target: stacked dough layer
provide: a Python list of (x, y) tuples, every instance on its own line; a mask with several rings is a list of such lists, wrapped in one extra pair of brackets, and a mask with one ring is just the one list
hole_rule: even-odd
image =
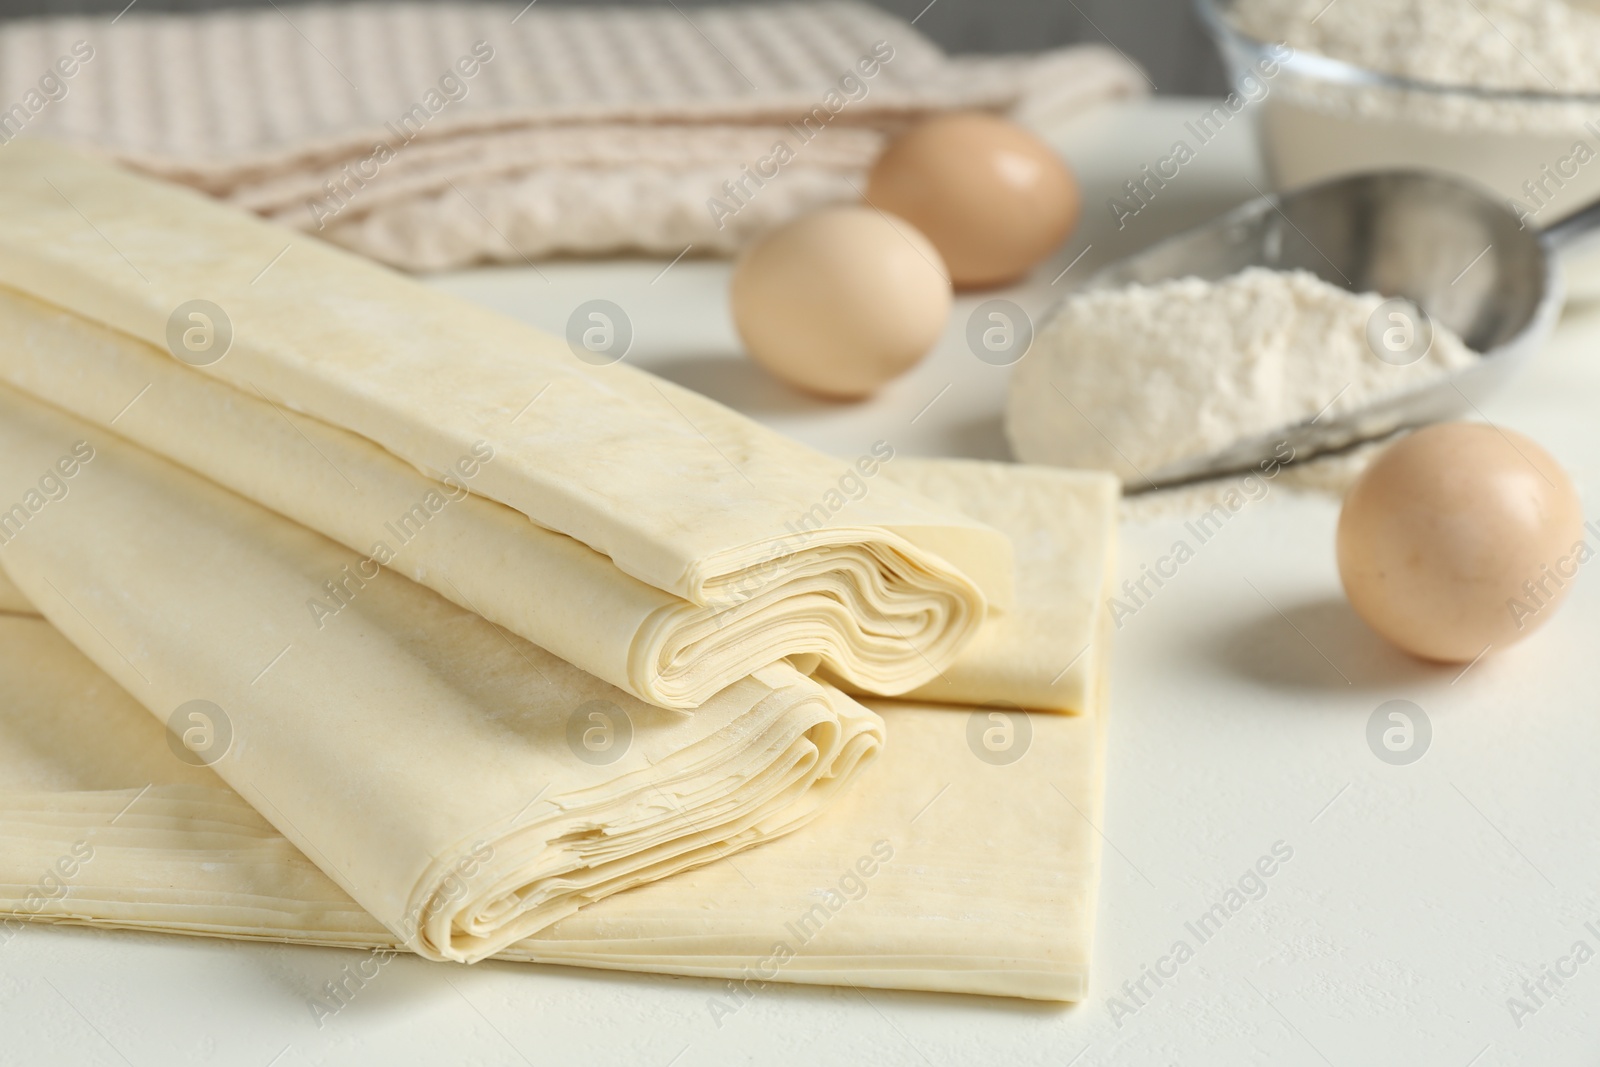
[[(433, 959), (511, 958), (686, 973), (1067, 998), (1082, 996), (1098, 866), (1096, 835), (1106, 637), (1099, 608), (1111, 556), (1116, 485), (1108, 476), (904, 460), (847, 505), (828, 502), (846, 464), (810, 452), (700, 397), (622, 365), (592, 366), (552, 339), (198, 199), (46, 146), (17, 143), (0, 160), (0, 440), (0, 564), (17, 588), (0, 588), (0, 673), (21, 696), (0, 720), (0, 908), (18, 918), (411, 950)], [(90, 835), (104, 860), (66, 896), (32, 894), (31, 864)], [(882, 768), (883, 720), (807, 669), (861, 692), (907, 693), (949, 705), (885, 708), (899, 733)], [(231, 341), (203, 360), (179, 353), (194, 300)], [(107, 749), (63, 746), (61, 729), (84, 717), (105, 724)], [(1031, 571), (1023, 597), (1009, 595), (1013, 544)], [(210, 770), (183, 766), (197, 726)], [(1003, 833), (991, 823), (997, 797), (1011, 814)]]
[[(1013, 712), (1007, 708), (875, 702), (890, 738), (880, 758), (814, 821), (779, 840), (598, 902), (500, 951), (500, 958), (725, 978), (741, 984), (771, 981), (828, 983), (1072, 1000), (1086, 995), (1099, 864), (1107, 641), (1104, 611), (1089, 609), (1092, 642), (1067, 675), (1090, 687), (1072, 714)], [(0, 911), (20, 919), (364, 948), (396, 947), (396, 937), (210, 771), (173, 761), (158, 724), (41, 621), (0, 617), (0, 686), (17, 697), (0, 713), (0, 864)], [(1017, 545), (1062, 546), (1036, 556), (1029, 574), (1047, 588), (1093, 586), (1102, 599), (1111, 574), (1110, 544), (1102, 537), (1116, 516), (1116, 485), (1106, 476), (963, 462), (926, 461), (914, 477), (937, 481), (975, 512), (999, 515)], [(1056, 618), (1069, 632), (1018, 631), (1018, 648), (989, 669), (998, 676), (1025, 659), (1054, 664), (1077, 633), (1064, 610)], [(29, 895), (40, 874), (81, 843), (94, 851), (60, 890)], [(1008, 727), (1015, 749), (979, 757), (973, 738)], [(1055, 505), (1021, 504), (1052, 497)]]
[(318, 629), (302, 606), (308, 590), (355, 559), (352, 553), (157, 457), (6, 389), (0, 392), (0, 498), (25, 500), (44, 472), (76, 466), (66, 493), (51, 501), (0, 552), (9, 575), (55, 626), (175, 733), (205, 729), (217, 772), (405, 944), (434, 959), (480, 959), (611, 893), (669, 875), (801, 826), (876, 753), (883, 734), (875, 715), (781, 663), (758, 670), (688, 715), (641, 703), (397, 575), (385, 575), (363, 588), (337, 626)]
[[(39, 143), (17, 143), (0, 160), (0, 284), (11, 288), (0, 311), (17, 341), (3, 356), (5, 380), (120, 433), (421, 582), (448, 598), (644, 700), (666, 707), (693, 707), (754, 670), (789, 655), (810, 656), (864, 691), (894, 695), (933, 681), (975, 634), (987, 611), (1010, 602), (1010, 544), (996, 531), (881, 479), (863, 499), (835, 507), (838, 479), (850, 469), (691, 392), (624, 365), (589, 366), (556, 339), (200, 198)], [(224, 355), (196, 369), (161, 352), (192, 322), (174, 310), (197, 299), (219, 307), (233, 334)]]

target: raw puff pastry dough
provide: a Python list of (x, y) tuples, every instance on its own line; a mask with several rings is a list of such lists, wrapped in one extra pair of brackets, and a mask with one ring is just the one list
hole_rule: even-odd
[[(939, 604), (882, 587), (879, 571), (854, 558), (825, 560), (820, 572), (723, 605), (697, 605), (630, 576), (580, 541), (532, 524), (520, 512), (464, 490), (474, 482), (457, 474), (451, 486), (434, 480), (366, 439), (186, 368), (165, 352), (11, 290), (0, 287), (0, 379), (146, 447), (401, 573), (641, 699), (666, 707), (696, 707), (726, 686), (788, 655), (812, 655), (841, 666), (839, 677), (875, 679), (875, 689), (896, 692), (931, 675), (977, 617), (937, 636)], [(895, 620), (893, 634), (875, 633), (860, 620), (871, 611), (912, 613)], [(340, 610), (341, 590), (314, 596), (319, 612)]]
[(906, 699), (977, 705), (999, 702), (1032, 709), (1078, 712), (1089, 708), (1099, 688), (1100, 659), (1093, 654), (1105, 592), (1103, 572), (1115, 559), (1117, 510), (1121, 495), (1120, 481), (1109, 473), (979, 461), (906, 458), (884, 467), (884, 475), (941, 503), (956, 507), (1002, 531), (1011, 539), (1018, 580), (1014, 608), (991, 616), (976, 638), (937, 678), (906, 695)]
[[(579, 359), (561, 340), (440, 293), (307, 237), (298, 237), (177, 187), (139, 177), (42, 142), (18, 142), (0, 157), (0, 283), (162, 350), (190, 322), (176, 313), (191, 300), (211, 301), (231, 323), (231, 347), (197, 372), (284, 412), (299, 412), (368, 441), (438, 481), (485, 443), (495, 456), (475, 470), (469, 489), (590, 547), (637, 581), (716, 614), (739, 608), (765, 615), (768, 646), (744, 649), (673, 691), (633, 663), (644, 607), (627, 587), (595, 594), (628, 603), (609, 629), (563, 635), (570, 621), (555, 623), (514, 606), (537, 591), (483, 579), (478, 597), (441, 580), (435, 590), (546, 647), (591, 641), (595, 654), (572, 659), (664, 706), (688, 706), (748, 672), (752, 660), (769, 652), (820, 655), (837, 674), (874, 693), (901, 693), (933, 679), (980, 627), (986, 608), (1010, 606), (1011, 550), (1003, 534), (885, 481), (861, 500), (828, 504), (845, 467), (706, 398), (620, 363), (597, 367)], [(110, 420), (134, 393), (112, 407), (82, 378), (55, 399), (85, 417)], [(393, 514), (353, 503), (363, 510), (363, 529), (378, 527)], [(198, 466), (199, 437), (182, 445), (185, 465)], [(547, 571), (576, 565), (553, 548)], [(818, 642), (817, 627), (832, 627), (831, 642)]]
[[(828, 983), (1073, 1000), (1086, 995), (1099, 866), (1108, 625), (1102, 602), (1111, 567), (1111, 545), (1097, 540), (1115, 519), (1116, 498), (1096, 487), (1099, 476), (1075, 480), (1084, 506), (1014, 508), (1007, 519), (1017, 540), (1085, 549), (1046, 553), (1030, 576), (1056, 589), (1093, 585), (1101, 591), (1061, 633), (1018, 633), (1046, 664), (1084, 627), (1095, 636), (1082, 661), (1092, 685), (1078, 715), (1026, 714), (1029, 740), (1021, 758), (1008, 764), (976, 758), (973, 736), (996, 723), (990, 710), (874, 701), (891, 737), (882, 757), (814, 823), (756, 849), (600, 901), (501, 952), (501, 958), (725, 978), (707, 1002), (711, 1011), (735, 1010), (757, 981)], [(0, 779), (16, 786), (0, 796), (0, 907), (23, 919), (358, 947), (392, 946), (395, 939), (242, 801), (204, 771), (183, 767), (166, 752), (161, 729), (42, 622), (0, 619), (0, 686), (24, 696), (0, 710)], [(924, 461), (918, 480), (939, 481), (976, 513), (991, 514), (1044, 477), (1070, 487), (1073, 473), (950, 461)], [(81, 840), (95, 856), (61, 887), (28, 898), (40, 875)]]
[(97, 429), (0, 386), (0, 500), (25, 501), (31, 517), (6, 535), (0, 565), (49, 620), (161, 721), (187, 729), (200, 699), (220, 776), (409, 948), (431, 958), (470, 961), (488, 956), (611, 893), (664, 877), (797, 828), (846, 787), (881, 745), (882, 722), (844, 695), (777, 663), (731, 686), (693, 713), (667, 711), (640, 702), (395, 574), (377, 575), (330, 625), (317, 630), (303, 607), (306, 594), (355, 558), (332, 542)]

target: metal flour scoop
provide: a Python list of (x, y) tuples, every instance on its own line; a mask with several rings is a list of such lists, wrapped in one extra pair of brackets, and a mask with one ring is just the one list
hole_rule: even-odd
[(1559, 314), (1564, 294), (1556, 251), (1600, 226), (1600, 202), (1541, 232), (1523, 227), (1508, 205), (1476, 187), (1441, 173), (1398, 171), (1350, 176), (1257, 200), (1096, 272), (1085, 288), (1115, 287), (1192, 276), (1214, 281), (1253, 266), (1305, 270), (1346, 289), (1409, 299), (1430, 317), (1457, 333), (1482, 359), (1419, 390), (1387, 398), (1363, 409), (1320, 417), (1237, 442), (1221, 452), (1169, 464), (1146, 474), (1157, 487), (1253, 469), (1287, 440), (1301, 460), (1414, 426), (1460, 416), (1510, 377), (1544, 343)]

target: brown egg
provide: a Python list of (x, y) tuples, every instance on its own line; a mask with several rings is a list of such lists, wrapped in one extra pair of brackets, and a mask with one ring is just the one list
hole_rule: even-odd
[(1551, 456), (1524, 435), (1478, 423), (1448, 423), (1425, 428), (1399, 441), (1376, 459), (1347, 494), (1338, 525), (1337, 557), (1344, 588), (1357, 613), (1384, 637), (1420, 658), (1463, 663), (1521, 639), (1550, 618), (1592, 550), (1585, 544), (1581, 504), (1572, 482)]
[(832, 398), (864, 398), (920, 360), (941, 337), (953, 299), (942, 259), (927, 239), (908, 224), (868, 207), (852, 206), (827, 209), (801, 217), (772, 232), (746, 251), (734, 268), (729, 295), (735, 325), (751, 357), (775, 375), (803, 389)]
[(1080, 217), (1081, 197), (1077, 182), (1065, 163), (1039, 138), (1013, 122), (983, 112), (958, 112), (926, 120), (895, 139), (877, 160), (869, 176), (865, 197), (871, 205), (906, 219), (923, 232), (943, 256), (956, 289), (1000, 286), (1021, 278), (1064, 242)]

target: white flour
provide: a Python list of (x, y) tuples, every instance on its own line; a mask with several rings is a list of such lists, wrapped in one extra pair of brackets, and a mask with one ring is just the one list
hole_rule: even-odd
[[(1356, 172), (1395, 168), (1424, 168), (1462, 175), (1505, 196), (1525, 225), (1543, 226), (1600, 197), (1600, 21), (1598, 0), (1259, 0), (1236, 0), (1228, 12), (1237, 29), (1262, 41), (1287, 41), (1300, 55), (1321, 55), (1425, 85), (1457, 87), (1457, 91), (1412, 89), (1350, 81), (1299, 67), (1279, 73), (1260, 109), (1262, 146), (1274, 181), (1280, 187), (1293, 187)], [(1590, 253), (1569, 276), (1574, 296), (1600, 296), (1600, 253)]]
[(1237, 27), (1261, 41), (1286, 41), (1297, 50), (1316, 53), (1408, 79), (1444, 85), (1537, 91), (1543, 93), (1600, 93), (1600, 13), (1591, 7), (1555, 0), (1336, 0), (1239, 0), (1230, 11)]
[(1478, 358), (1453, 333), (1436, 324), (1427, 354), (1403, 367), (1379, 359), (1367, 343), (1368, 324), (1385, 298), (1373, 293), (1354, 294), (1308, 274), (1253, 268), (1215, 283), (1189, 278), (1154, 285), (1084, 292), (1068, 300), (1042, 328), (1012, 379), (1006, 426), (1016, 457), (1025, 462), (1112, 470), (1134, 487), (1169, 463), (1216, 452), (1236, 441), (1286, 428), (1327, 411), (1332, 415), (1358, 408), (1384, 395), (1408, 391)]

